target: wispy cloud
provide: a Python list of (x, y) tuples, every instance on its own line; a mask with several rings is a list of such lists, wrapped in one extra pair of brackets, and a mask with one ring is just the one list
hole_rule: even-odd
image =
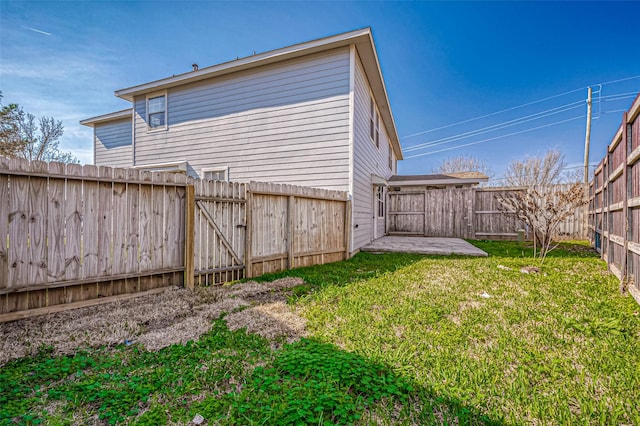
[(22, 28), (35, 32), (41, 34), (48, 36), (52, 36), (53, 34), (47, 32), (34, 28), (26, 26), (22, 26)]

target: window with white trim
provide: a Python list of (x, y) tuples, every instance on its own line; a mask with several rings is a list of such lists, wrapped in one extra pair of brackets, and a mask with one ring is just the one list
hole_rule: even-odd
[(393, 168), (394, 162), (394, 156), (393, 149), (391, 145), (389, 145), (388, 150), (388, 162), (389, 168), (393, 174), (394, 171), (394, 166)]
[(372, 141), (379, 149), (379, 136), (380, 132), (379, 125), (379, 116), (373, 97), (370, 97), (370, 137)]
[(201, 171), (201, 176), (203, 180), (209, 180), (228, 181), (228, 173), (229, 167), (217, 167), (215, 168), (203, 168)]
[(149, 129), (159, 129), (166, 128), (166, 119), (167, 115), (166, 100), (166, 93), (156, 95), (152, 95), (147, 97), (147, 121)]
[(377, 186), (376, 188), (377, 206), (377, 217), (380, 218), (384, 218), (385, 214), (385, 209), (384, 202), (385, 204), (384, 193), (384, 187), (382, 186)]

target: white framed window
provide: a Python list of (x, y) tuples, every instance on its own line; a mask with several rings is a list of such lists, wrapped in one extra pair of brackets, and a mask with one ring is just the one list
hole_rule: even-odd
[(380, 133), (379, 124), (379, 115), (372, 95), (370, 98), (370, 137), (372, 142), (379, 148)]
[(229, 167), (211, 167), (209, 168), (205, 168), (201, 169), (201, 178), (205, 180), (210, 180), (229, 181)]
[(384, 218), (385, 214), (385, 206), (384, 191), (384, 187), (382, 186), (378, 186), (376, 187), (377, 209), (377, 217), (380, 218)]
[(161, 92), (148, 95), (146, 99), (147, 122), (149, 130), (166, 129), (167, 127), (167, 96), (166, 92)]
[(388, 162), (389, 168), (393, 174), (394, 171), (394, 158), (393, 147), (390, 145), (389, 144), (388, 151)]

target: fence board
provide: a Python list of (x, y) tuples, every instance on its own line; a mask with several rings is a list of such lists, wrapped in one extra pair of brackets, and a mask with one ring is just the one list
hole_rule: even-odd
[[(0, 174), (0, 289), (7, 288), (9, 279), (8, 246), (9, 222), (9, 175)], [(0, 156), (0, 171), (9, 169), (9, 160)]]
[(113, 179), (114, 177), (112, 200), (113, 205), (112, 216), (113, 230), (112, 234), (113, 254), (111, 268), (112, 274), (117, 275), (122, 274), (127, 272), (127, 237), (130, 225), (127, 213), (128, 205), (128, 198), (127, 183), (122, 183), (126, 178), (126, 170), (119, 168), (113, 168)]
[[(112, 225), (112, 218), (114, 207), (112, 200), (113, 193), (112, 182), (107, 182), (101, 181), (99, 184), (99, 191), (98, 195), (99, 203), (98, 226), (98, 249), (97, 253), (98, 265), (98, 276), (107, 276), (112, 274), (112, 263), (111, 252), (112, 243), (111, 239), (113, 234)], [(99, 167), (99, 177), (104, 178), (113, 178), (112, 169), (108, 167)]]
[[(95, 180), (88, 179), (83, 181), (83, 190), (84, 210), (82, 232), (83, 236), (82, 241), (83, 252), (82, 265), (82, 278), (96, 277), (98, 273), (98, 218), (100, 214), (99, 207), (99, 183)], [(94, 178), (98, 176), (98, 170), (96, 166), (88, 165), (83, 165), (83, 176), (89, 178)]]
[[(7, 287), (18, 287), (28, 285), (29, 271), (28, 235), (29, 193), (29, 176), (12, 176), (9, 203), (9, 278)], [(10, 163), (10, 167), (14, 170), (22, 170), (26, 172), (30, 171), (27, 163), (23, 160), (13, 158)]]
[[(47, 247), (47, 273), (49, 282), (54, 282), (64, 280), (65, 276), (65, 249), (64, 245), (65, 229), (65, 180), (57, 178), (49, 178), (48, 187), (48, 200)], [(64, 174), (65, 167), (63, 163), (53, 162), (48, 165), (48, 172), (59, 175)]]
[[(65, 214), (65, 223), (66, 227), (65, 232), (65, 279), (70, 280), (81, 278), (82, 274), (82, 225), (83, 215), (82, 190), (83, 184), (82, 180), (67, 180), (66, 185)], [(81, 177), (82, 175), (82, 166), (70, 163), (67, 167), (67, 175)]]

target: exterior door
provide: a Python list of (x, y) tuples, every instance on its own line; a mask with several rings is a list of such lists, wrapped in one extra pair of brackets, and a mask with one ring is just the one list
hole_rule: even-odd
[(379, 238), (385, 235), (385, 191), (383, 185), (373, 185), (372, 202), (372, 212), (371, 239), (374, 240)]

